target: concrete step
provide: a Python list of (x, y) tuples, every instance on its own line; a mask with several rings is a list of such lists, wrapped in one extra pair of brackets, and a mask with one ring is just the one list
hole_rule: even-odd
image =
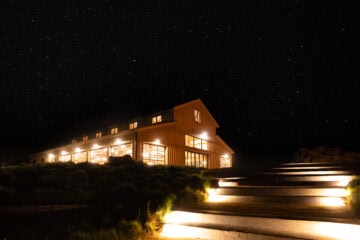
[(264, 175), (258, 175), (250, 177), (246, 177), (232, 178), (231, 179), (225, 178), (220, 178), (218, 184), (221, 187), (247, 186), (272, 186), (270, 185), (277, 186), (322, 186), (345, 187), (352, 180), (353, 176), (351, 175), (345, 175), (341, 174), (337, 175), (305, 175), (283, 174), (268, 174)]
[(302, 196), (325, 197), (344, 197), (348, 196), (349, 192), (342, 187), (328, 187), (290, 186), (238, 186), (236, 187), (221, 187), (216, 189), (215, 193), (219, 195), (229, 195), (252, 196)]
[(306, 206), (346, 206), (346, 197), (325, 197), (303, 196), (262, 196), (228, 195), (218, 195), (214, 197), (210, 197), (208, 201), (211, 202), (235, 203), (241, 204), (242, 203), (246, 203), (269, 204), (274, 203), (279, 204), (290, 204)]
[(175, 238), (186, 239), (214, 239), (218, 240), (225, 239), (229, 240), (236, 239), (327, 239), (357, 239), (360, 235), (360, 225), (340, 223), (316, 221), (294, 220), (289, 219), (249, 217), (219, 214), (179, 211), (173, 211), (165, 217), (164, 226), (161, 235), (164, 238), (177, 239)]

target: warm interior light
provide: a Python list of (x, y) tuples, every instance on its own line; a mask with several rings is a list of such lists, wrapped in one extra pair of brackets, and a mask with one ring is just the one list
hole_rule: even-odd
[(124, 142), (120, 139), (116, 139), (115, 141), (115, 145), (119, 145), (123, 143)]
[(67, 155), (69, 153), (66, 151), (61, 151), (60, 155)]
[(93, 145), (92, 149), (97, 149), (101, 147), (96, 143), (94, 144)]
[(81, 150), (78, 146), (76, 149), (75, 147), (75, 153), (81, 152)]

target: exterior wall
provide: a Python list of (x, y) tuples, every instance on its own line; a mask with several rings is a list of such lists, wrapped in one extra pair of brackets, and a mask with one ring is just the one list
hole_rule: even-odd
[[(178, 145), (183, 146), (181, 149), (183, 155), (183, 159), (182, 161), (184, 166), (184, 152), (187, 151), (204, 154), (208, 154), (208, 168), (220, 168), (220, 157), (226, 154), (231, 158), (234, 153), (232, 149), (225, 144), (216, 134), (216, 130), (219, 126), (218, 124), (201, 100), (195, 100), (190, 102), (180, 105), (174, 108), (174, 119), (177, 123), (176, 125), (178, 136), (177, 135)], [(204, 139), (208, 141), (208, 150), (195, 149), (190, 147), (185, 146), (185, 135), (188, 135)], [(199, 111), (201, 116), (201, 122), (199, 123), (195, 121), (194, 114), (194, 110)]]
[[(171, 110), (156, 113), (140, 119), (134, 120), (130, 122), (138, 122), (138, 128), (129, 130), (129, 126), (123, 125), (119, 126), (120, 133), (111, 134), (110, 129), (102, 129), (103, 136), (94, 139), (95, 134), (89, 135), (89, 140), (85, 141), (81, 141), (56, 148), (47, 150), (31, 156), (32, 162), (47, 162), (50, 160), (54, 162), (58, 162), (61, 155), (71, 154), (72, 161), (75, 152), (83, 151), (87, 153), (86, 161), (90, 161), (91, 151), (100, 148), (107, 152), (107, 158), (112, 155), (111, 146), (118, 145), (117, 141), (133, 144), (132, 155), (133, 159), (144, 161), (143, 150), (144, 144), (148, 144), (165, 147), (165, 165), (185, 166), (185, 151), (196, 154), (207, 155), (207, 168), (217, 168), (221, 167), (220, 160), (221, 157), (227, 156), (231, 159), (234, 152), (220, 137), (216, 135), (216, 130), (219, 126), (211, 114), (202, 102), (198, 99), (175, 107)], [(186, 146), (185, 139), (185, 135), (187, 135), (208, 141), (207, 149), (200, 149), (193, 147)], [(162, 115), (162, 122), (152, 124), (152, 117)], [(194, 117), (194, 109), (200, 112), (201, 121), (197, 122)]]

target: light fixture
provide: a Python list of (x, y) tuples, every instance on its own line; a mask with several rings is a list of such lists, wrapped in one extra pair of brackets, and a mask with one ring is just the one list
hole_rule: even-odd
[(75, 153), (81, 152), (81, 150), (78, 146), (76, 149), (75, 147)]
[(94, 144), (93, 145), (92, 149), (97, 149), (101, 147), (96, 143)]
[(64, 151), (61, 151), (60, 155), (67, 155), (68, 153), (69, 152), (62, 150)]
[(206, 139), (205, 140), (209, 137), (208, 136), (207, 132), (202, 132), (200, 135), (201, 140), (202, 139)]

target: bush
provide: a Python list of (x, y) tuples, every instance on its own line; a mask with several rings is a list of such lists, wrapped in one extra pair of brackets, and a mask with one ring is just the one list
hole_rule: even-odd
[(14, 204), (37, 204), (41, 205), (70, 203), (77, 204), (85, 203), (90, 205), (88, 209), (82, 209), (81, 213), (76, 211), (75, 223), (65, 223), (68, 229), (70, 239), (146, 239), (151, 232), (157, 231), (163, 216), (170, 210), (173, 205), (188, 205), (203, 201), (205, 197), (205, 189), (210, 181), (202, 176), (201, 170), (187, 167), (148, 166), (133, 160), (128, 156), (120, 158), (111, 158), (108, 164), (100, 166), (86, 163), (80, 164), (67, 163), (43, 164), (2, 168), (0, 174), (0, 203), (5, 205)]

